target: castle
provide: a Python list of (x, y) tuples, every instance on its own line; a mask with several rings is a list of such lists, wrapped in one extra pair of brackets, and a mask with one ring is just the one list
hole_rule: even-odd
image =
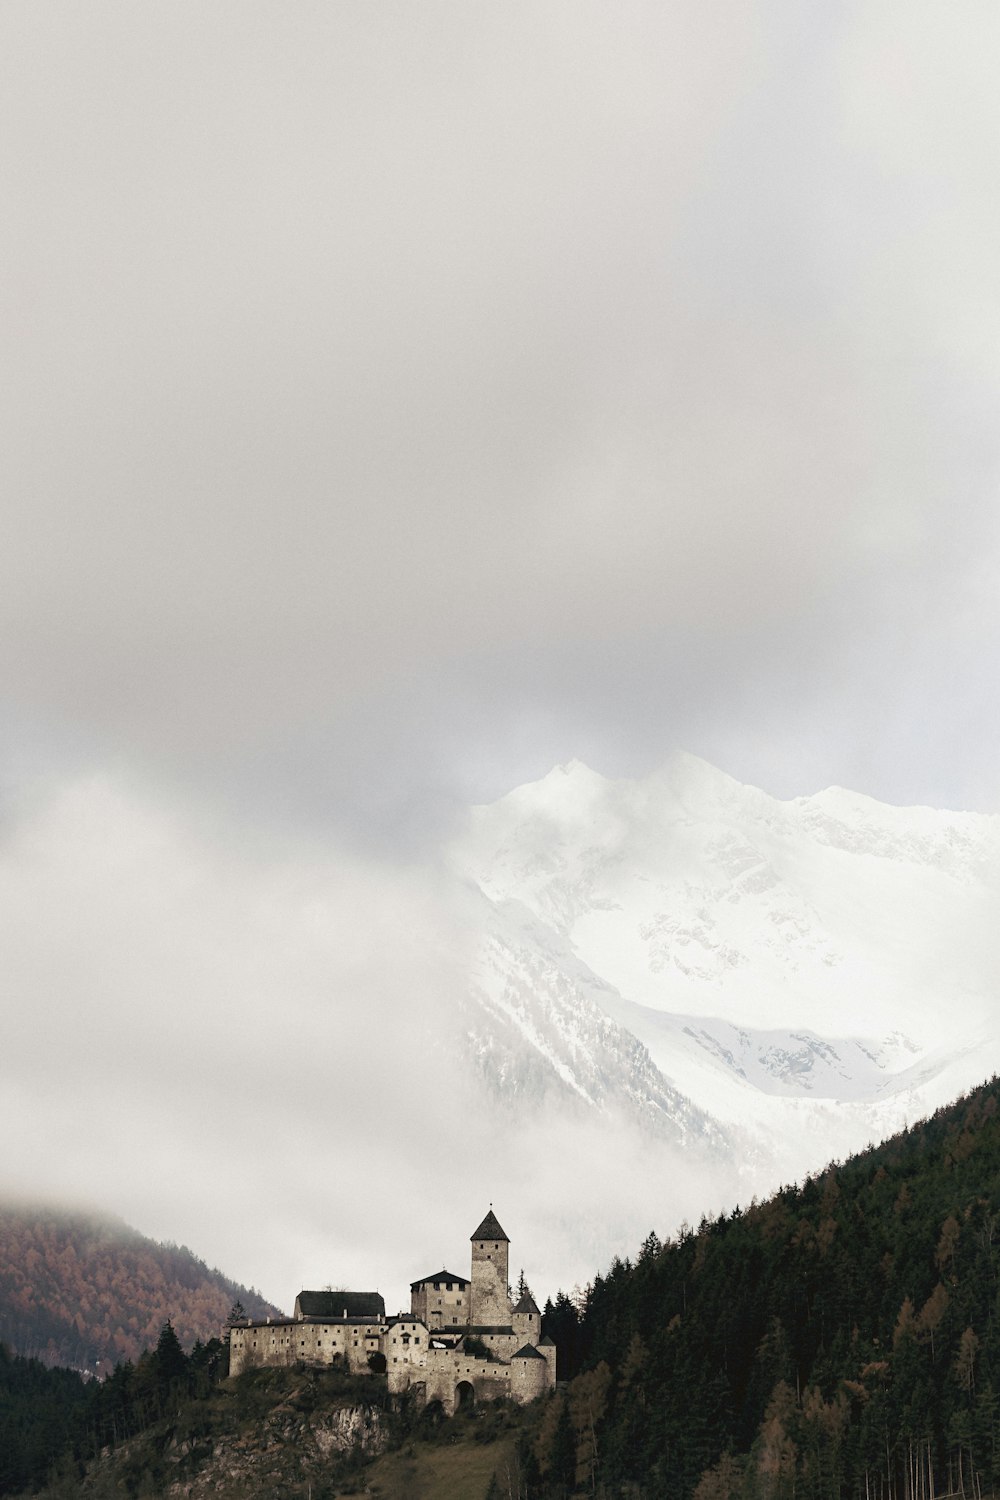
[(450, 1414), (463, 1404), (506, 1396), (525, 1404), (555, 1385), (555, 1344), (541, 1333), (540, 1311), (529, 1294), (512, 1305), (508, 1287), (509, 1240), (491, 1209), (471, 1237), (470, 1280), (444, 1269), (411, 1283), (411, 1310), (387, 1319), (383, 1299), (377, 1292), (301, 1291), (296, 1299), (293, 1318), (237, 1323), (230, 1329), (230, 1374), (237, 1375), (246, 1369), (302, 1363), (317, 1366), (339, 1363), (354, 1373), (386, 1373), (390, 1393), (412, 1392), (426, 1401), (438, 1400)]

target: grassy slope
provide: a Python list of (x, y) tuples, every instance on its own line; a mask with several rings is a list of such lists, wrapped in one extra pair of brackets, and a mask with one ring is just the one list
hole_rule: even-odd
[[(452, 1446), (414, 1442), (397, 1452), (386, 1454), (364, 1472), (365, 1492), (379, 1500), (398, 1500), (403, 1495), (412, 1500), (483, 1500), (494, 1473), (502, 1479), (513, 1453), (513, 1440), (509, 1438), (487, 1444), (478, 1444), (468, 1438)], [(344, 1489), (337, 1493), (345, 1496), (356, 1492)]]

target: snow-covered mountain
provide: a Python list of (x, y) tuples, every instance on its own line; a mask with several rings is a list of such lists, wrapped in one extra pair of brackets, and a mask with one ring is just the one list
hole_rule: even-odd
[(501, 1097), (534, 1099), (555, 1091), (585, 1110), (631, 1119), (644, 1131), (715, 1157), (741, 1158), (748, 1190), (762, 1190), (866, 1144), (933, 1108), (1000, 1067), (1000, 817), (887, 806), (838, 788), (782, 803), (690, 756), (681, 755), (644, 781), (608, 780), (575, 761), (471, 814), (450, 852), (451, 866), (469, 886), (479, 941), (467, 1028), (478, 1063)]

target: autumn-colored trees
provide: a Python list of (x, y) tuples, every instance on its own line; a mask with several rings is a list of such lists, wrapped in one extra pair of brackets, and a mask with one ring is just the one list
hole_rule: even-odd
[(155, 1346), (165, 1319), (172, 1318), (179, 1340), (186, 1347), (219, 1335), (234, 1299), (242, 1299), (253, 1316), (262, 1317), (279, 1311), (207, 1266), (186, 1249), (151, 1242), (118, 1220), (77, 1213), (0, 1205), (0, 1339), (11, 1349), (51, 1364), (107, 1373), (122, 1359), (137, 1360), (143, 1349)]

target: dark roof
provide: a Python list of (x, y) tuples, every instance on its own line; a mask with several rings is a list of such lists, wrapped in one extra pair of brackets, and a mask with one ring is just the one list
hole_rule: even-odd
[(468, 1285), (467, 1280), (445, 1269), (421, 1279), (410, 1284), (412, 1291), (427, 1283), (445, 1281), (457, 1282), (462, 1288)]
[(545, 1356), (540, 1354), (537, 1349), (529, 1345), (525, 1345), (512, 1356), (512, 1359), (523, 1358), (532, 1358), (544, 1360)]
[(394, 1326), (402, 1322), (413, 1323), (426, 1328), (427, 1326), (421, 1318), (412, 1314), (402, 1312), (388, 1319), (388, 1326)]
[(513, 1309), (514, 1313), (529, 1313), (538, 1315), (540, 1311), (529, 1293), (521, 1297), (517, 1304)]
[(470, 1237), (472, 1241), (481, 1240), (498, 1241), (503, 1240), (509, 1242), (509, 1238), (500, 1225), (496, 1217), (491, 1209), (478, 1228)]
[(539, 1347), (555, 1347), (555, 1342), (547, 1333), (540, 1338)]
[(337, 1319), (348, 1318), (370, 1318), (385, 1319), (384, 1298), (377, 1292), (332, 1291), (328, 1290), (316, 1291), (303, 1290), (299, 1294), (297, 1301), (298, 1310), (302, 1317), (313, 1317)]
[(338, 1315), (304, 1315), (296, 1320), (290, 1320), (291, 1326), (312, 1325), (321, 1325), (325, 1326), (333, 1324), (340, 1326), (350, 1325), (360, 1327), (376, 1324), (381, 1326), (385, 1321), (384, 1317), (365, 1315), (343, 1317)]

